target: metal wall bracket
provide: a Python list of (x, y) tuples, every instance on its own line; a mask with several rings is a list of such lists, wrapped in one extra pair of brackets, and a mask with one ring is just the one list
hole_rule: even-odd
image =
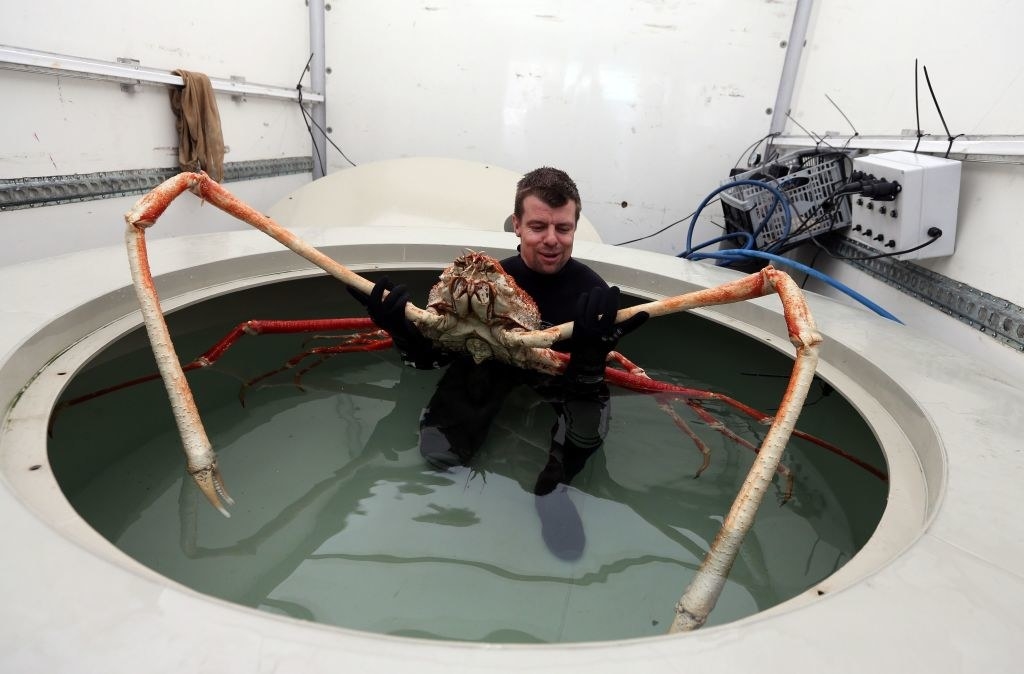
[[(176, 168), (157, 168), (120, 171), (114, 171), (62, 176), (51, 176), (0, 180), (0, 211), (12, 210), (143, 194), (180, 171)], [(289, 157), (280, 159), (233, 162), (225, 164), (224, 183), (312, 172), (312, 159), (308, 157)]]
[[(240, 85), (244, 85), (247, 79), (243, 76), (230, 75), (230, 82), (236, 83)], [(230, 96), (232, 101), (237, 103), (241, 103), (246, 101), (245, 95), (242, 93), (237, 93)]]
[[(134, 86), (142, 84), (151, 85), (180, 87), (184, 85), (183, 79), (169, 71), (141, 66), (137, 60), (118, 58), (117, 63), (25, 49), (0, 44), (0, 69), (6, 69), (59, 76), (111, 81)], [(235, 81), (221, 78), (209, 77), (214, 91), (246, 96), (297, 101), (300, 95), (293, 86), (285, 87)], [(303, 92), (303, 99), (310, 102), (324, 102), (324, 95), (315, 91)]]
[[(135, 80), (134, 82), (128, 81), (122, 81), (120, 84), (120, 88), (122, 92), (130, 94), (136, 93), (141, 85), (141, 80)], [(136, 69), (141, 65), (139, 60), (125, 57), (119, 57), (115, 60), (120, 64), (124, 64)]]
[[(1024, 307), (947, 277), (915, 264), (888, 258), (848, 259), (843, 261), (903, 292), (914, 297), (970, 326), (1019, 351), (1024, 352)], [(851, 240), (838, 237), (828, 248), (837, 255), (848, 258), (860, 258), (877, 254), (875, 250)]]

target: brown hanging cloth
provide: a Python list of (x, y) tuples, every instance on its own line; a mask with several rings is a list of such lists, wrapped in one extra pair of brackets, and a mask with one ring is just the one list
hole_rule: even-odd
[(184, 84), (183, 88), (171, 87), (170, 92), (170, 104), (176, 118), (176, 124), (179, 140), (178, 158), (180, 170), (187, 171), (203, 170), (217, 182), (223, 181), (223, 166), (225, 149), (219, 112), (211, 83), (205, 74), (178, 69), (171, 72), (182, 77)]

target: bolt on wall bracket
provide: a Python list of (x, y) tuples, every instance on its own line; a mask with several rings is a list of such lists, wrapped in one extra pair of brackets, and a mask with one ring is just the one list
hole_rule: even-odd
[[(125, 93), (132, 94), (137, 93), (141, 84), (141, 80), (133, 80), (135, 81), (121, 82), (120, 87), (121, 91)], [(133, 66), (136, 70), (140, 65), (140, 61), (136, 59), (124, 57), (117, 57), (117, 63)]]
[[(241, 103), (247, 101), (243, 93), (238, 93), (236, 94), (231, 94), (231, 100), (237, 103)], [(242, 76), (231, 75), (229, 79), (233, 83), (243, 84), (246, 82), (246, 78)]]

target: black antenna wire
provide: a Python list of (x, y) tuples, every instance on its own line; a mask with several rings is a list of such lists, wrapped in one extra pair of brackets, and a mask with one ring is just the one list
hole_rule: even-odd
[(319, 165), (321, 174), (326, 175), (326, 168), (323, 159), (320, 154), (318, 146), (316, 142), (311, 124), (313, 121), (311, 114), (305, 108), (303, 98), (303, 86), (301, 81), (308, 69), (314, 55), (312, 52), (300, 75), (299, 80), (296, 86), (297, 94), (297, 102), (302, 115), (308, 133), (311, 139), (313, 149), (316, 155), (317, 164)]
[(926, 66), (923, 66), (923, 69), (927, 85), (938, 114), (945, 130), (949, 143), (945, 155), (945, 159), (949, 156), (954, 140), (964, 135), (959, 133), (956, 137), (952, 136), (946, 123), (930, 80)]
[(301, 91), (302, 86), (301, 82), (305, 74), (309, 69), (310, 64), (314, 55), (312, 52), (310, 56), (300, 74), (296, 88)]
[(859, 133), (854, 125), (847, 115), (843, 112), (836, 102), (827, 94), (824, 95), (828, 100), (836, 109), (846, 121), (850, 126), (853, 131), (853, 137), (859, 136)]
[(326, 130), (319, 125), (312, 117), (311, 113), (304, 108), (302, 92), (303, 88), (301, 82), (302, 78), (308, 69), (313, 57), (312, 52), (299, 78), (299, 82), (296, 86), (298, 93), (298, 104), (306, 126), (316, 152), (318, 163), (321, 168), (321, 172), (325, 175), (327, 174), (326, 167), (316, 144), (313, 132), (313, 125), (323, 134), (326, 141), (331, 144), (348, 163), (353, 167), (357, 166), (341, 149), (330, 137)]
[[(787, 111), (786, 116), (810, 137), (814, 138), (819, 146), (823, 144), (836, 151), (840, 150), (829, 143), (825, 138), (810, 131), (802, 125)], [(820, 149), (817, 146), (816, 149)]]
[(859, 132), (849, 118), (832, 98), (827, 93), (825, 96), (847, 122), (853, 131), (853, 134), (846, 141), (841, 149), (844, 153), (847, 150), (854, 137), (859, 136)]

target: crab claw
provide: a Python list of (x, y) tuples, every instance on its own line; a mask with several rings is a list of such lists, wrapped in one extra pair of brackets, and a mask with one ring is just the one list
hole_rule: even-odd
[(192, 478), (211, 504), (225, 517), (231, 516), (225, 506), (235, 505), (227, 491), (215, 460), (210, 464), (203, 467), (193, 467), (189, 461), (188, 471)]

